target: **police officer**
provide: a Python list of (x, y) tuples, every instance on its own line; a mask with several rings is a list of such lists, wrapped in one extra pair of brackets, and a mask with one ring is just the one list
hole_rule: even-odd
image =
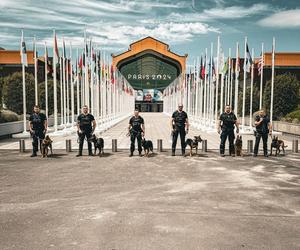
[(268, 157), (267, 143), (268, 139), (268, 135), (272, 136), (272, 126), (270, 122), (270, 120), (266, 115), (264, 110), (260, 110), (255, 118), (255, 122), (254, 123), (256, 128), (255, 137), (254, 156), (256, 157), (258, 153), (258, 150), (261, 137), (263, 142), (263, 146), (264, 156), (267, 157)]
[(129, 121), (128, 130), (128, 136), (130, 135), (131, 144), (130, 149), (130, 153), (129, 157), (132, 157), (135, 149), (135, 139), (137, 140), (138, 146), (139, 156), (142, 156), (141, 151), (142, 153), (142, 138), (145, 134), (145, 130), (144, 119), (139, 115), (139, 111), (140, 110), (136, 109), (134, 111), (134, 116), (131, 117)]
[(30, 116), (29, 121), (29, 128), (32, 139), (32, 145), (33, 147), (31, 157), (37, 157), (38, 145), (41, 147), (42, 140), (45, 138), (45, 135), (47, 131), (48, 124), (46, 115), (42, 113), (40, 113), (40, 109), (38, 105), (34, 105), (33, 112)]
[(221, 142), (220, 143), (220, 154), (223, 158), (225, 155), (225, 145), (227, 137), (228, 137), (229, 143), (229, 151), (230, 155), (234, 157), (235, 156), (234, 137), (235, 139), (234, 130), (234, 126), (236, 126), (236, 133), (239, 133), (239, 126), (236, 115), (231, 111), (231, 109), (230, 105), (226, 105), (225, 108), (225, 112), (221, 114), (219, 119), (218, 126), (218, 132), (220, 135)]
[(82, 152), (83, 148), (84, 140), (86, 138), (88, 146), (88, 152), (89, 156), (92, 156), (92, 144), (88, 140), (94, 132), (94, 131), (96, 127), (96, 122), (93, 115), (88, 112), (88, 107), (89, 106), (85, 105), (82, 108), (82, 113), (78, 116), (77, 121), (77, 131), (79, 138), (79, 152), (76, 157), (82, 156)]
[(178, 135), (180, 134), (181, 146), (182, 154), (185, 158), (185, 137), (189, 130), (189, 125), (187, 112), (183, 111), (183, 105), (179, 103), (178, 107), (178, 111), (177, 109), (172, 115), (171, 121), (172, 139), (172, 156), (175, 156), (176, 147)]

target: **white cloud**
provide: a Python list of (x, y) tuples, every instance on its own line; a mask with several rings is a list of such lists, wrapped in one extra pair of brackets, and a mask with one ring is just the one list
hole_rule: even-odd
[(285, 28), (299, 28), (300, 26), (300, 9), (295, 9), (293, 10), (289, 10), (278, 12), (274, 14), (259, 21), (258, 24), (265, 27)]
[(161, 23), (149, 26), (143, 25), (126, 25), (119, 23), (114, 24), (106, 23), (97, 24), (95, 23), (87, 28), (87, 32), (94, 37), (100, 37), (99, 40), (103, 45), (103, 41), (108, 44), (110, 43), (114, 43), (122, 45), (127, 45), (133, 41), (147, 36), (151, 36), (164, 41), (168, 43), (178, 43), (191, 40), (194, 37), (201, 34), (206, 34), (210, 32), (219, 32), (219, 30), (206, 24), (198, 22), (190, 23), (184, 23), (168, 22), (166, 23)]
[(210, 18), (223, 19), (235, 19), (242, 18), (253, 15), (271, 11), (273, 9), (267, 4), (255, 4), (249, 7), (243, 6), (234, 6), (222, 8), (215, 8), (204, 10), (203, 14)]

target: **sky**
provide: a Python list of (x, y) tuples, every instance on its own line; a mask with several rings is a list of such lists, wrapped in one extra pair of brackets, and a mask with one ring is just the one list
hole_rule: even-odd
[(187, 0), (183, 1), (175, 0), (73, 0), (69, 1), (55, 0), (0, 0), (0, 47), (7, 49), (19, 49), (20, 43), (21, 29), (24, 29), (24, 33), (27, 49), (32, 49), (33, 35), (36, 37), (39, 54), (43, 54), (43, 48), (45, 41), (49, 47), (53, 45), (53, 28), (57, 33), (59, 47), (62, 43), (63, 37), (68, 47), (71, 42), (73, 48), (82, 48), (84, 29), (92, 40), (96, 47), (109, 53), (117, 54), (127, 50), (130, 43), (148, 36), (151, 36), (168, 44), (173, 52), (183, 55), (187, 53), (190, 63), (204, 52), (206, 48), (210, 49), (211, 42), (216, 47), (217, 36), (220, 36), (221, 46), (227, 57), (229, 48), (235, 53), (235, 46), (238, 41), (243, 48), (244, 37), (247, 36), (250, 50), (254, 47), (257, 57), (260, 53), (261, 43), (264, 42), (267, 51), (271, 51), (273, 35), (276, 39), (276, 51), (300, 51), (300, 0), (267, 0), (263, 1), (253, 0)]

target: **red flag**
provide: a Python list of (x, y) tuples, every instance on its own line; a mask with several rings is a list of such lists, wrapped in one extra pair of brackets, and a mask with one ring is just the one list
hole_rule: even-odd
[(110, 73), (111, 79), (111, 83), (114, 84), (115, 83), (114, 74), (114, 69), (112, 64), (111, 66), (111, 75)]
[(57, 42), (56, 33), (54, 39), (55, 39), (54, 43), (55, 41), (55, 53), (57, 58), (59, 58), (59, 52)]

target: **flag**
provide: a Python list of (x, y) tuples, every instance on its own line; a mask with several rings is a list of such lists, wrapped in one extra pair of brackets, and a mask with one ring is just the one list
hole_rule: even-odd
[(264, 56), (262, 53), (261, 56), (258, 62), (258, 75), (262, 75), (261, 74), (263, 70), (264, 64)]
[(253, 63), (251, 55), (249, 49), (248, 44), (246, 44), (246, 59), (245, 57), (246, 63), (246, 68), (243, 70), (246, 70), (249, 74), (251, 67), (251, 66)]
[(225, 65), (225, 58), (223, 50), (221, 46), (220, 45), (219, 59), (219, 63), (218, 68), (219, 72), (217, 73), (222, 72), (223, 69)]
[(216, 71), (215, 67), (214, 58), (212, 58), (212, 79), (214, 83), (216, 80)]
[(222, 69), (221, 69), (223, 74), (226, 75), (228, 71), (228, 67), (229, 57), (227, 61), (226, 59), (226, 62), (224, 64)]
[(24, 39), (23, 32), (22, 30), (21, 45), (20, 50), (21, 60), (21, 64), (27, 67), (28, 65), (27, 58), (26, 45)]
[(45, 63), (47, 66), (47, 74), (52, 74), (53, 72), (52, 66), (51, 65), (48, 59), (49, 59), (48, 53), (48, 49), (45, 42), (45, 53), (44, 57), (45, 59)]
[(237, 45), (237, 52), (238, 52), (235, 64), (236, 64), (235, 67), (235, 73), (238, 79), (239, 76), (240, 68), (240, 60), (239, 49), (239, 45)]
[(65, 45), (65, 41), (63, 39), (63, 58), (66, 58), (66, 52)]
[(83, 55), (81, 55), (78, 63), (79, 70), (80, 74), (82, 73), (83, 65)]
[(114, 84), (115, 83), (114, 74), (114, 68), (112, 64), (111, 67), (111, 83)]
[(210, 76), (212, 77), (212, 81), (213, 83), (216, 79), (215, 65), (213, 57), (211, 55), (209, 63), (208, 67), (209, 65), (208, 74), (210, 78)]
[[(54, 47), (55, 51), (55, 54), (56, 58), (59, 58), (59, 52), (57, 42), (56, 33), (54, 37), (55, 49)], [(57, 60), (56, 60), (57, 62), (59, 61)]]
[(201, 57), (200, 73), (200, 79), (202, 79), (202, 81), (205, 77), (205, 68), (202, 56)]

